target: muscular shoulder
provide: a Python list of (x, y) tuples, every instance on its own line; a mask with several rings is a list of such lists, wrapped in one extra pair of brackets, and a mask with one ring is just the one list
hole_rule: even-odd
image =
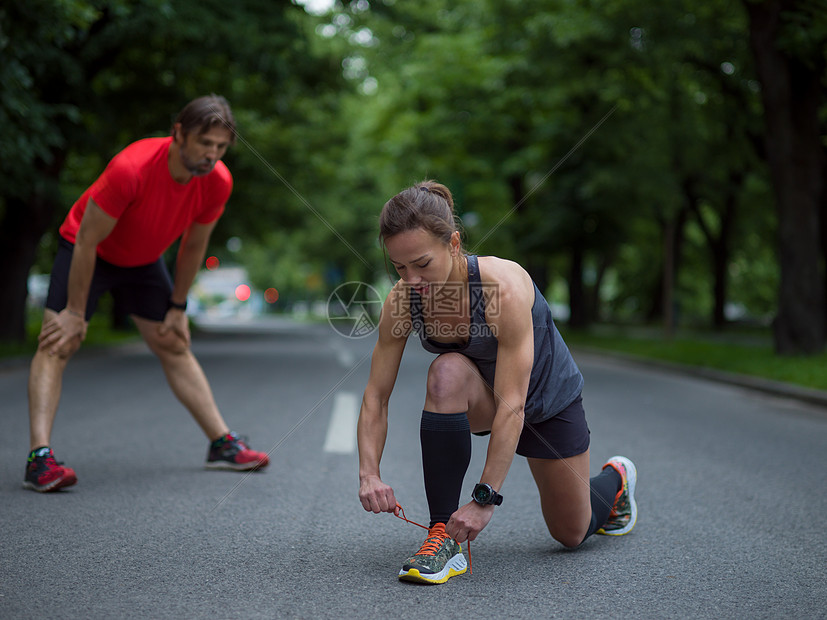
[(514, 311), (526, 308), (530, 309), (534, 302), (534, 286), (530, 276), (521, 265), (513, 261), (491, 256), (486, 256), (478, 258), (481, 279), (484, 291), (490, 300), (498, 305), (498, 309), (506, 311)]

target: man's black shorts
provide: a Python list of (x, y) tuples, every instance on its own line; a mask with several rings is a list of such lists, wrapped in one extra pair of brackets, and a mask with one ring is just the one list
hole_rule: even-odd
[[(120, 311), (150, 320), (162, 321), (168, 309), (168, 304), (172, 291), (172, 279), (162, 259), (148, 265), (133, 267), (120, 267), (107, 262), (98, 257), (90, 288), (85, 315), (87, 322), (94, 313), (100, 296), (108, 291), (112, 294), (116, 307)], [(48, 294), (45, 306), (58, 313), (66, 307), (70, 264), (74, 245), (61, 237), (51, 274)]]
[[(550, 419), (537, 423), (525, 423), (515, 452), (522, 456), (530, 458), (559, 459), (572, 457), (584, 453), (590, 446), (590, 432), (587, 425), (581, 396), (578, 396), (568, 407)], [(474, 433), (480, 435), (487, 435), (489, 432)]]

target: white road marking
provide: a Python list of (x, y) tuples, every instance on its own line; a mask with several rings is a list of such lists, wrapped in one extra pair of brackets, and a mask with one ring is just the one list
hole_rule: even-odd
[(338, 363), (345, 368), (351, 368), (356, 360), (354, 354), (346, 347), (337, 340), (339, 339), (334, 339), (331, 344), (331, 345), (334, 350), (336, 358)]
[(358, 402), (356, 394), (349, 392), (337, 392), (324, 446), (324, 452), (343, 454), (353, 454), (356, 449), (356, 428), (359, 410)]

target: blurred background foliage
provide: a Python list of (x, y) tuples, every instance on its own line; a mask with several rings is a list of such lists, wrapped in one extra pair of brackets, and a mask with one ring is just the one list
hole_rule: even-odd
[[(388, 282), (388, 276), (376, 238), (378, 212), (388, 198), (416, 181), (434, 177), (453, 189), (468, 251), (510, 258), (523, 264), (554, 303), (566, 308), (571, 329), (602, 323), (663, 325), (667, 336), (682, 325), (706, 325), (722, 330), (734, 322), (789, 326), (775, 333), (779, 353), (823, 352), (826, 327), (827, 190), (824, 182), (827, 115), (827, 11), (820, 2), (725, 0), (654, 3), (637, 0), (422, 0), (416, 3), (387, 0), (272, 2), (268, 0), (12, 0), (0, 6), (0, 255), (6, 276), (0, 284), (0, 341), (24, 337), (27, 275), (50, 270), (58, 226), (71, 204), (119, 149), (141, 137), (167, 134), (174, 115), (188, 100), (211, 91), (226, 96), (234, 107), (240, 140), (224, 159), (235, 177), (235, 190), (212, 240), (211, 252), (223, 262), (245, 266), (256, 289), (278, 288), (276, 311), (289, 311), (291, 300), (322, 301), (342, 281)], [(804, 127), (802, 157), (769, 158), (775, 110), (766, 96), (788, 93), (785, 123)], [(776, 71), (780, 85), (762, 78), (762, 44), (786, 64), (792, 78)], [(793, 279), (807, 295), (786, 294), (783, 283)], [(791, 185), (810, 189), (797, 199), (780, 190)], [(785, 165), (806, 171), (812, 187), (785, 169)]]

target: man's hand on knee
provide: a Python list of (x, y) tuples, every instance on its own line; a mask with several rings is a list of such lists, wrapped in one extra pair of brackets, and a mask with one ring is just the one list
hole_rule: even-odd
[(190, 334), (188, 318), (185, 312), (176, 308), (170, 308), (167, 312), (163, 321), (159, 327), (159, 335), (163, 337), (166, 336), (171, 332), (181, 339), (187, 348), (190, 346)]
[(49, 317), (45, 318), (38, 338), (39, 342), (39, 349), (46, 351), (53, 356), (67, 357), (74, 353), (79, 347), (86, 335), (88, 324), (82, 315), (67, 308), (58, 313), (51, 313)]

